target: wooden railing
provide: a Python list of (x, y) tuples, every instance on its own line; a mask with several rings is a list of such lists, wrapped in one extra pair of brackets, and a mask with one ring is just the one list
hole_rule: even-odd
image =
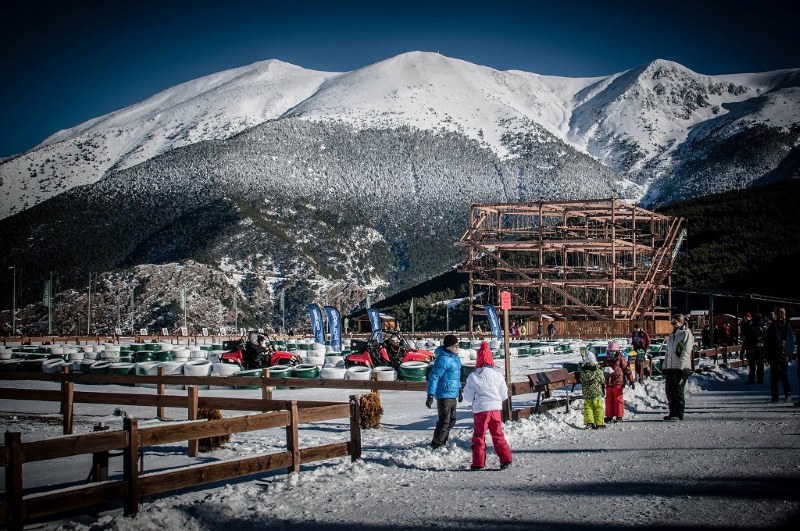
[[(188, 390), (191, 417), (195, 418), (198, 405), (228, 409), (268, 411), (255, 414), (217, 420), (198, 420), (161, 426), (140, 428), (136, 418), (125, 418), (123, 430), (67, 436), (32, 442), (22, 442), (20, 433), (5, 432), (5, 446), (0, 446), (0, 463), (5, 467), (6, 497), (0, 505), (0, 522), (15, 530), (22, 529), (26, 522), (70, 511), (122, 500), (125, 514), (136, 514), (142, 497), (233, 478), (285, 468), (289, 472), (300, 472), (300, 464), (348, 456), (353, 460), (359, 459), (361, 454), (360, 409), (357, 397), (351, 395), (349, 403), (309, 402), (211, 398), (198, 400), (196, 386)], [(286, 451), (251, 456), (176, 470), (143, 475), (138, 465), (141, 451), (146, 447), (189, 440), (189, 455), (197, 455), (197, 439), (282, 427), (286, 429)], [(123, 458), (122, 479), (25, 495), (23, 488), (23, 465), (27, 463), (90, 454), (107, 456), (110, 451), (120, 451)], [(300, 449), (298, 424), (344, 417), (350, 419), (349, 441)], [(186, 401), (185, 397), (168, 397)], [(116, 393), (86, 393), (112, 395)]]

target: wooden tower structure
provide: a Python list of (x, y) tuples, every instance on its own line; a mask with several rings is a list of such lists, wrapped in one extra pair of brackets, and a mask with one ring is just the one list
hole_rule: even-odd
[[(556, 319), (583, 320), (670, 320), (671, 292), (671, 267), (686, 233), (683, 220), (643, 209), (620, 199), (613, 199), (503, 204), (473, 204), (470, 208), (470, 226), (456, 245), (466, 248), (467, 258), (458, 269), (469, 274), (470, 308), (470, 331), (474, 312), (485, 313), (481, 303), (499, 304), (499, 290), (512, 292), (512, 313), (530, 319), (546, 315)], [(487, 295), (482, 301), (474, 299), (476, 291)]]

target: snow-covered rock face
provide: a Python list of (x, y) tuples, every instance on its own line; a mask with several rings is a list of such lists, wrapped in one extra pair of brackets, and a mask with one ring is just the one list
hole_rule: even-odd
[[(798, 128), (798, 70), (789, 70), (760, 74), (704, 76), (670, 61), (658, 60), (632, 70), (602, 78), (563, 78), (516, 71), (500, 71), (432, 53), (412, 51), (348, 73), (318, 72), (271, 60), (207, 76), (173, 87), (135, 105), (54, 134), (28, 152), (0, 163), (0, 218), (14, 214), (76, 186), (90, 184), (118, 170), (128, 168), (179, 147), (210, 140), (221, 140), (268, 121), (295, 116), (314, 121), (341, 121), (357, 129), (408, 128), (459, 133), (504, 159), (519, 156), (507, 139), (528, 136), (545, 142), (550, 135), (591, 156), (646, 188), (669, 174), (702, 131), (723, 141), (741, 130), (758, 126), (777, 127), (793, 138)], [(730, 113), (738, 118), (725, 123), (721, 132), (719, 119)], [(650, 190), (651, 198), (665, 200), (658, 190)], [(764, 174), (746, 176), (744, 186)], [(742, 176), (737, 176), (734, 186), (742, 186)], [(749, 107), (750, 100), (761, 101)]]

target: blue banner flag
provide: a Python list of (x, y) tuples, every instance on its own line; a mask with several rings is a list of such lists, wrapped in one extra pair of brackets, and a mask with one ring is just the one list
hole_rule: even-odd
[(330, 337), (330, 346), (334, 352), (341, 352), (341, 322), (340, 313), (337, 308), (330, 306), (325, 306), (324, 308), (326, 312)]
[(376, 340), (381, 343), (384, 341), (383, 337), (382, 328), (379, 311), (374, 308), (368, 308), (367, 312), (369, 319), (372, 332), (377, 332), (375, 336)]
[(493, 305), (487, 304), (485, 307), (491, 330), (496, 339), (501, 339), (502, 334), (496, 309)]
[(311, 321), (311, 326), (315, 342), (323, 344), (325, 343), (322, 314), (318, 305), (312, 303), (308, 306), (308, 310)]

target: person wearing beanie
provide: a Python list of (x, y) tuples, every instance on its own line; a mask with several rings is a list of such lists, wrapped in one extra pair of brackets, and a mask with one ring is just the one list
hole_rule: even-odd
[(667, 338), (666, 345), (667, 350), (663, 364), (663, 371), (665, 375), (665, 388), (669, 409), (669, 414), (663, 417), (665, 421), (676, 421), (683, 420), (685, 405), (685, 385), (691, 373), (692, 353), (694, 342), (694, 337), (691, 332), (686, 326), (684, 316), (677, 313), (672, 319), (673, 331)]
[(584, 424), (587, 429), (592, 428), (592, 429), (605, 428), (604, 415), (604, 404), (603, 397), (605, 393), (605, 377), (598, 365), (596, 357), (592, 352), (588, 352), (586, 356), (579, 375), (582, 391)]
[(495, 451), (499, 459), (501, 470), (507, 469), (512, 464), (512, 455), (511, 450), (503, 434), (501, 409), (503, 401), (508, 398), (508, 391), (505, 379), (501, 372), (495, 368), (491, 351), (488, 344), (484, 341), (477, 352), (476, 363), (476, 369), (468, 376), (463, 394), (465, 399), (472, 403), (474, 430), (472, 440), (472, 470), (480, 470), (484, 468), (486, 456), (486, 446), (485, 439), (487, 428), (491, 436)]
[(453, 335), (446, 335), (442, 345), (435, 350), (435, 360), (428, 379), (426, 406), (430, 409), (435, 398), (437, 402), (438, 419), (430, 446), (435, 449), (445, 445), (449, 437), (449, 433), (456, 423), (456, 411), (457, 403), (463, 400), (460, 381), (461, 369), (461, 363), (458, 353), (458, 338)]
[(606, 413), (605, 422), (622, 422), (624, 413), (624, 404), (623, 391), (626, 380), (630, 384), (631, 388), (635, 388), (634, 378), (626, 358), (620, 351), (620, 348), (617, 342), (612, 340), (608, 343), (606, 357), (603, 363), (603, 371), (606, 375), (606, 380), (605, 385), (606, 389), (605, 408)]

